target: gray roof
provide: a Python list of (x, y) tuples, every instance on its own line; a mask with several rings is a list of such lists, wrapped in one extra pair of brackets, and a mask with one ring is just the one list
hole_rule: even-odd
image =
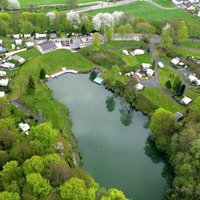
[(44, 43), (40, 45), (39, 45), (44, 52), (54, 49), (58, 48), (57, 47), (53, 41), (49, 41), (49, 42)]
[(11, 57), (15, 60), (16, 60), (25, 59), (20, 56), (16, 55), (15, 55)]
[(81, 39), (79, 38), (75, 38), (77, 39), (73, 39), (73, 43), (70, 44), (70, 48), (73, 49), (79, 49), (81, 44)]
[(184, 117), (182, 113), (178, 112), (174, 113), (174, 116), (177, 121), (178, 121)]

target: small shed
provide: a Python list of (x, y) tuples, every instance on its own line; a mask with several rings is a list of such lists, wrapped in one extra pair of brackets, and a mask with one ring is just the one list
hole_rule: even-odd
[(174, 116), (177, 122), (178, 121), (180, 120), (184, 117), (182, 113), (178, 112), (177, 112), (173, 114), (175, 115)]
[(25, 62), (25, 59), (17, 55), (13, 55), (15, 56), (12, 56), (12, 59), (17, 62), (17, 63), (22, 64)]
[(9, 83), (9, 79), (8, 78), (6, 79), (1, 79), (0, 82), (0, 86), (7, 87)]
[(98, 84), (101, 85), (102, 84), (104, 80), (102, 78), (98, 77), (96, 77), (93, 81), (93, 82)]
[(181, 103), (184, 105), (187, 105), (192, 102), (192, 99), (189, 98), (185, 96), (184, 97), (180, 102)]

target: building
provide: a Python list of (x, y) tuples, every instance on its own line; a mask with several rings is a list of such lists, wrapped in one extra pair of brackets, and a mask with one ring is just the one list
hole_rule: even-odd
[(197, 77), (195, 75), (191, 74), (188, 76), (189, 81), (192, 83), (194, 83), (197, 79)]
[(154, 75), (155, 72), (153, 71), (155, 70), (149, 69), (146, 70), (146, 75), (150, 77)]
[(192, 99), (189, 98), (185, 96), (184, 97), (180, 102), (181, 103), (184, 105), (187, 105), (192, 102)]
[(102, 84), (104, 80), (102, 78), (98, 77), (97, 77), (92, 81), (100, 85)]
[(146, 63), (142, 63), (142, 69), (145, 73), (147, 70), (148, 69), (150, 69), (151, 65), (152, 64)]
[(6, 79), (1, 79), (0, 82), (0, 86), (7, 87), (9, 83), (9, 79), (8, 78)]
[(46, 53), (54, 50), (58, 48), (57, 47), (55, 43), (56, 42), (50, 41), (45, 43), (44, 43), (40, 45), (37, 46), (40, 48), (38, 48), (42, 53)]
[(27, 48), (33, 47), (35, 45), (34, 42), (26, 42), (25, 44)]
[(31, 34), (24, 34), (24, 38), (30, 38), (31, 36)]
[(14, 63), (10, 63), (7, 62), (0, 64), (0, 67), (11, 69), (15, 68), (15, 64)]
[(177, 5), (182, 5), (183, 4), (183, 0), (172, 0), (173, 3)]
[(180, 60), (180, 58), (176, 57), (172, 59), (171, 62), (172, 64), (176, 66), (177, 65), (179, 64)]
[(26, 123), (27, 124), (21, 123), (19, 125), (19, 129), (25, 133), (27, 136), (28, 134), (29, 129), (30, 131), (30, 126)]
[(81, 47), (81, 39), (79, 38), (74, 38), (76, 39), (72, 39), (70, 42), (70, 49), (73, 50), (79, 50)]
[(15, 56), (12, 56), (12, 59), (17, 62), (17, 63), (22, 64), (25, 62), (25, 59), (17, 55), (13, 55)]
[(137, 83), (135, 86), (136, 90), (138, 90), (139, 91), (144, 89), (144, 85), (140, 84), (142, 83)]
[(42, 34), (36, 33), (35, 35), (35, 39), (47, 39), (47, 35), (46, 34)]
[(15, 34), (14, 36), (13, 34), (13, 38), (16, 40), (20, 38), (20, 35), (19, 34)]
[(196, 80), (195, 81), (196, 86), (200, 87), (200, 79), (198, 79)]
[(6, 76), (6, 72), (4, 71), (0, 71), (0, 77)]
[(177, 113), (174, 113), (174, 117), (176, 120), (177, 121), (181, 120), (184, 116), (183, 115), (183, 114), (179, 112), (175, 112)]
[(157, 63), (160, 68), (164, 68), (164, 64), (161, 62), (159, 62)]
[(16, 40), (15, 39), (15, 44), (19, 46), (22, 45), (22, 40), (20, 39)]
[(187, 2), (184, 7), (185, 7), (186, 10), (190, 12), (194, 12), (196, 8), (195, 6), (196, 5), (190, 2)]

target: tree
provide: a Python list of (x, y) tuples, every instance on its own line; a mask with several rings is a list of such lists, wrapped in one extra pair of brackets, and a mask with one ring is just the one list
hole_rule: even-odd
[(10, 117), (11, 113), (11, 105), (7, 98), (6, 97), (2, 97), (1, 99), (0, 97), (0, 118), (5, 118)]
[(67, 0), (66, 3), (68, 5), (69, 5), (71, 10), (77, 6), (77, 0)]
[(96, 50), (99, 50), (100, 42), (101, 44), (100, 34), (96, 32), (96, 33), (93, 34), (93, 45)]
[(52, 188), (49, 182), (40, 175), (42, 174), (37, 173), (33, 173), (31, 174), (30, 174), (26, 176), (27, 182), (27, 183), (31, 185), (33, 194), (37, 197), (39, 198), (43, 196), (47, 196), (50, 192)]
[(20, 200), (21, 199), (18, 193), (16, 193), (4, 191), (5, 192), (0, 192), (0, 199), (3, 200)]
[(184, 83), (181, 87), (180, 96), (183, 95), (186, 87)]
[(29, 34), (33, 32), (34, 28), (32, 23), (28, 21), (21, 21), (19, 25), (20, 31), (22, 33), (24, 33)]
[(172, 136), (178, 129), (178, 125), (172, 113), (168, 111), (161, 108), (160, 108), (156, 110), (152, 117), (150, 122), (150, 126), (153, 136), (154, 136), (156, 145), (159, 150), (166, 152), (168, 151), (170, 142)]
[(181, 95), (182, 83), (182, 82), (179, 75), (175, 78), (173, 85), (173, 88), (176, 93), (176, 95), (180, 96)]
[(112, 41), (113, 39), (114, 34), (114, 30), (113, 27), (108, 28), (105, 32), (105, 36), (108, 42)]
[(117, 31), (120, 36), (121, 34), (122, 39), (124, 39), (126, 34), (126, 27), (123, 25), (119, 27)]
[(7, 129), (4, 129), (0, 131), (0, 148), (5, 150), (9, 150), (16, 141), (17, 138), (15, 132)]
[(0, 151), (0, 170), (2, 170), (2, 168), (6, 163), (10, 161), (10, 158), (7, 152), (5, 151)]
[(176, 34), (177, 34), (177, 42), (180, 43), (181, 43), (187, 40), (188, 36), (188, 29), (184, 21), (179, 21)]
[(31, 158), (26, 160), (23, 164), (23, 169), (25, 174), (27, 175), (33, 173), (41, 173), (44, 169), (44, 162), (42, 157), (38, 156), (32, 156)]
[(108, 194), (107, 195), (102, 197), (101, 200), (118, 200), (116, 199), (123, 200), (128, 200), (123, 193), (123, 192), (113, 188), (112, 188), (108, 190)]
[(97, 76), (97, 74), (94, 69), (90, 74), (89, 80), (90, 79), (92, 82)]
[(66, 182), (62, 185), (60, 187), (60, 192), (62, 199), (67, 200), (73, 200), (71, 199), (78, 200), (82, 200), (86, 199), (87, 193), (87, 189), (85, 184), (84, 181), (78, 178), (72, 178), (67, 182)]
[(190, 121), (194, 123), (199, 122), (200, 122), (200, 97), (197, 97), (195, 100), (194, 104), (190, 107), (189, 112), (189, 117)]
[(156, 31), (156, 28), (149, 23), (147, 22), (140, 22), (142, 23), (138, 23), (136, 27), (137, 32), (141, 33), (148, 36), (152, 36)]
[(112, 86), (115, 86), (117, 78), (117, 77), (119, 74), (120, 70), (118, 66), (112, 66), (112, 70), (111, 68), (109, 75), (109, 79), (111, 82)]
[(116, 103), (114, 98), (112, 95), (111, 97), (107, 97), (106, 102), (106, 107), (109, 112), (110, 112), (114, 111)]
[(49, 148), (54, 146), (55, 142), (55, 138), (56, 134), (55, 130), (52, 128), (52, 124), (48, 123), (43, 123), (37, 126), (32, 128), (30, 132), (30, 136), (34, 138), (32, 139), (36, 139), (40, 141), (45, 149)]
[(173, 43), (173, 39), (172, 39), (170, 30), (172, 29), (168, 28), (166, 29), (164, 29), (161, 34), (161, 39), (160, 43), (161, 47), (166, 48), (171, 48)]
[(169, 79), (168, 82), (167, 80), (165, 84), (167, 88), (167, 89), (171, 89), (172, 85), (171, 87), (171, 81)]
[(46, 72), (44, 68), (41, 68), (40, 72), (39, 77), (41, 80), (44, 80), (46, 75)]
[(32, 76), (30, 74), (29, 80), (27, 86), (27, 92), (31, 94), (35, 92), (36, 86), (35, 87), (35, 82)]

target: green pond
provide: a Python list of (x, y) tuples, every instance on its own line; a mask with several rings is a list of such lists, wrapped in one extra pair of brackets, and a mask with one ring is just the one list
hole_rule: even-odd
[(101, 187), (109, 188), (113, 187), (122, 190), (129, 199), (140, 200), (162, 200), (164, 195), (164, 190), (167, 184), (167, 182), (163, 176), (166, 170), (163, 170), (164, 164), (156, 151), (151, 146), (147, 139), (149, 135), (149, 129), (144, 129), (144, 125), (149, 119), (140, 112), (135, 111), (119, 97), (114, 97), (112, 93), (104, 88), (104, 86), (100, 86), (91, 82), (88, 74), (77, 75), (67, 74), (55, 79), (49, 80), (48, 84), (53, 93), (55, 98), (69, 108), (71, 117), (73, 122), (73, 131), (78, 142), (79, 149), (83, 158), (84, 164), (84, 169), (94, 177)]

